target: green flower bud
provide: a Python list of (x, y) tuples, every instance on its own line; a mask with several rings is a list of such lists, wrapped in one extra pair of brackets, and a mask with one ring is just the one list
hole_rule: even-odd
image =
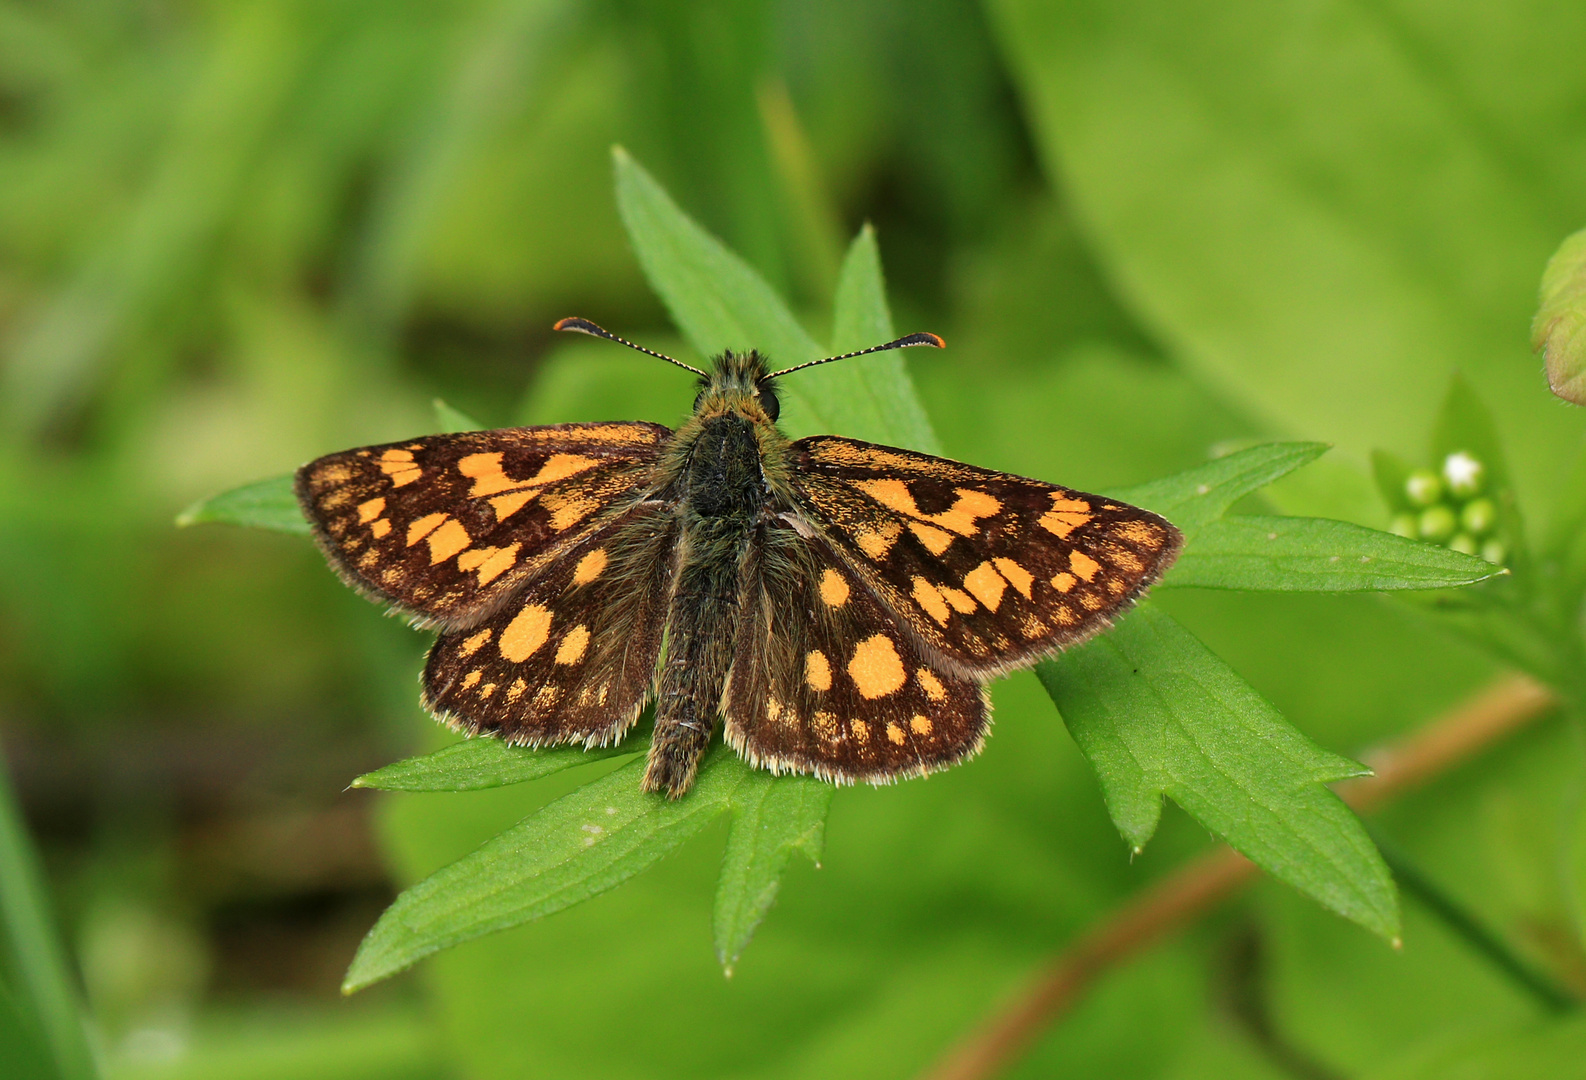
[(1491, 531), (1496, 521), (1496, 508), (1492, 500), (1485, 498), (1478, 498), (1465, 505), (1460, 515), (1460, 521), (1464, 530), (1475, 536), (1481, 536)]
[(1457, 534), (1450, 539), (1446, 546), (1450, 549), (1465, 554), (1475, 556), (1478, 551), (1478, 543), (1471, 535), (1462, 532)]
[(1453, 510), (1445, 505), (1435, 505), (1422, 512), (1418, 520), (1419, 533), (1422, 539), (1438, 542), (1445, 541), (1453, 535), (1457, 527), (1457, 521)]
[(1493, 564), (1502, 565), (1505, 559), (1506, 549), (1501, 541), (1495, 538), (1486, 541), (1482, 546), (1480, 552), (1481, 558)]
[(1419, 536), (1419, 529), (1417, 516), (1410, 513), (1403, 513), (1394, 516), (1389, 524), (1389, 531), (1399, 536), (1414, 539)]
[(1465, 451), (1460, 451), (1447, 456), (1443, 464), (1442, 473), (1450, 492), (1460, 499), (1470, 498), (1480, 492), (1485, 479), (1485, 466), (1479, 461)]
[(1442, 485), (1437, 475), (1427, 469), (1416, 469), (1407, 478), (1405, 488), (1407, 497), (1412, 504), (1418, 506), (1429, 506), (1438, 501), (1442, 494)]

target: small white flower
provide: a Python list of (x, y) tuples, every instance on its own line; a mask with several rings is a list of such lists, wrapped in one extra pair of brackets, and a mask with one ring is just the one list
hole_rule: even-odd
[(1463, 450), (1446, 456), (1443, 466), (1443, 475), (1450, 489), (1456, 496), (1467, 497), (1474, 494), (1480, 490), (1484, 472), (1482, 463)]

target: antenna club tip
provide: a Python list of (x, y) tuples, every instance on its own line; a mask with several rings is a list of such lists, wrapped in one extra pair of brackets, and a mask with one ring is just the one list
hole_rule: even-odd
[(910, 336), (908, 340), (910, 344), (923, 344), (938, 348), (945, 348), (946, 344), (943, 338), (933, 333), (921, 332)]
[(568, 317), (559, 320), (554, 324), (552, 329), (556, 331), (570, 331), (581, 332), (598, 336), (605, 336), (599, 327), (588, 320), (577, 317)]

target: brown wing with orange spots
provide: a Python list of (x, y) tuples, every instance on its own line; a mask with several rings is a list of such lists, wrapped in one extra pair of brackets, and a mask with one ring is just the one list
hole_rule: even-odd
[(1015, 668), (1100, 631), (1172, 565), (1183, 536), (1167, 521), (1139, 508), (1076, 491), (916, 453), (834, 437), (812, 437), (795, 443), (795, 481), (809, 524), (824, 534), (850, 569), (953, 671), (979, 679)]
[(640, 492), (672, 431), (646, 423), (599, 423), (546, 426), (433, 436), (400, 443), (356, 449), (319, 458), (300, 469), (295, 482), (299, 501), (332, 565), (350, 583), (432, 623), (453, 629), (477, 624), (593, 526)]
[(724, 701), (725, 739), (751, 764), (778, 772), (805, 772), (835, 782), (886, 782), (947, 767), (979, 751), (989, 725), (989, 707), (980, 686), (932, 662), (867, 587), (820, 538), (805, 538), (781, 521), (768, 529), (744, 573), (747, 584)]
[(608, 744), (619, 740), (636, 719), (649, 697), (658, 661), (674, 569), (676, 515), (660, 503), (644, 502), (585, 534), (490, 617), (474, 627), (443, 633), (432, 648), (423, 677), (425, 705), (445, 722), (470, 734), (491, 733), (523, 746), (563, 743)]

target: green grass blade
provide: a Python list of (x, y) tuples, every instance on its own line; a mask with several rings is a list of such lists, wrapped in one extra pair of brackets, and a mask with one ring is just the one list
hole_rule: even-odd
[(1503, 573), (1500, 567), (1450, 549), (1335, 520), (1315, 518), (1235, 515), (1209, 522), (1198, 532), (1162, 585), (1262, 591), (1344, 592), (1428, 589), (1467, 585)]
[[(697, 784), (687, 797), (670, 802), (638, 788), (645, 763), (637, 760), (557, 800), (401, 894), (364, 938), (344, 979), (343, 992), (352, 993), (400, 971), (436, 951), (554, 913), (610, 889), (654, 864), (727, 810), (744, 768), (702, 768)], [(719, 745), (711, 755), (713, 765), (732, 752)]]
[(468, 791), (494, 788), (529, 781), (596, 760), (639, 753), (648, 747), (648, 739), (628, 739), (620, 746), (585, 749), (581, 746), (533, 748), (512, 746), (492, 737), (475, 737), (430, 753), (399, 761), (353, 779), (350, 787), (409, 792)]
[(1265, 444), (1233, 453), (1193, 469), (1131, 488), (1108, 493), (1113, 497), (1137, 505), (1166, 517), (1188, 536), (1193, 536), (1202, 526), (1220, 517), (1238, 499), (1317, 459), (1329, 448), (1323, 443), (1293, 442)]
[(17, 1022), (5, 1025), (13, 1036), (23, 1035), (25, 1028), (36, 1028), (47, 1051), (54, 1075), (61, 1080), (88, 1080), (98, 1075), (65, 956), (54, 927), (40, 869), (12, 794), (4, 765), (0, 761), (0, 909), (8, 963), (15, 984), (8, 987), (10, 1002), (0, 1002), (0, 1008), (8, 1007)]
[(195, 502), (177, 517), (176, 524), (181, 527), (210, 522), (247, 526), (302, 535), (310, 534), (310, 526), (303, 516), (293, 490), (293, 477), (280, 476), (247, 485)]
[(713, 915), (714, 938), (718, 958), (728, 976), (776, 897), (782, 874), (795, 849), (817, 863), (823, 847), (825, 823), (834, 790), (833, 785), (805, 776), (778, 777), (744, 767), (747, 774), (733, 798), (734, 812), (720, 874)]
[(1367, 772), (1362, 766), (1321, 749), (1288, 724), (1278, 711), (1183, 627), (1145, 602), (1108, 634), (1040, 666), (1039, 675), (1099, 779), (1113, 820), (1132, 848), (1140, 849), (1155, 829), (1163, 794), (1260, 866), (1331, 909), (1390, 939), (1399, 933), (1399, 910), (1389, 871), (1360, 822), (1325, 784)]

